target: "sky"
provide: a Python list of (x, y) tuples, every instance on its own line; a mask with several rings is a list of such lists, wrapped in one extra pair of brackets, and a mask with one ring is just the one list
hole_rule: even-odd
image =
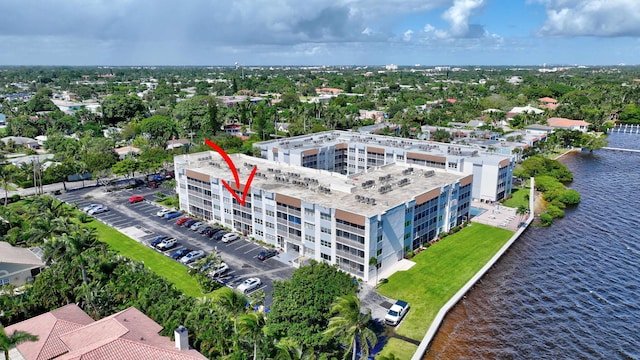
[(421, 65), (425, 66), (504, 65), (510, 66), (599, 65), (640, 64), (640, 0), (182, 0), (0, 0), (0, 65), (202, 65), (245, 66), (268, 65)]

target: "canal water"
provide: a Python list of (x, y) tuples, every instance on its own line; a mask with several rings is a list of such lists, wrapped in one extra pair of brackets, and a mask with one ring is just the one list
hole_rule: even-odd
[[(567, 210), (564, 219), (555, 220), (550, 228), (534, 227), (527, 230), (487, 274), (447, 316), (424, 359), (640, 359), (640, 153), (627, 153), (605, 150), (569, 154), (560, 160), (574, 173), (574, 182), (568, 186), (582, 193), (582, 202), (576, 208)], [(609, 147), (640, 149), (640, 134), (614, 134), (609, 135)]]

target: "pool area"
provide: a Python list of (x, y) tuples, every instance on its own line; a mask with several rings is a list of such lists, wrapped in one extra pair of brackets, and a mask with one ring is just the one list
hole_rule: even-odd
[(471, 206), (469, 211), (470, 217), (475, 217), (480, 215), (487, 211), (487, 209), (479, 208)]

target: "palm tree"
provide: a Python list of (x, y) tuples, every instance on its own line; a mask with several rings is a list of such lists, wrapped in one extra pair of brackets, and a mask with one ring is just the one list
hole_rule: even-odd
[(302, 347), (294, 340), (288, 337), (280, 339), (275, 345), (276, 350), (276, 354), (273, 359), (276, 360), (300, 360), (303, 358), (303, 354)]
[(11, 182), (15, 181), (15, 175), (16, 171), (15, 166), (11, 165), (2, 165), (0, 168), (0, 186), (5, 189), (5, 193), (4, 206), (7, 206), (8, 202), (8, 190)]
[(16, 330), (11, 334), (6, 334), (4, 327), (0, 325), (0, 347), (4, 352), (6, 360), (9, 360), (9, 350), (22, 343), (30, 341), (37, 341), (39, 337), (23, 331)]
[(237, 333), (237, 319), (239, 315), (245, 313), (248, 300), (246, 296), (238, 292), (226, 287), (224, 287), (218, 291), (218, 295), (216, 299), (216, 303), (221, 310), (226, 313), (230, 315), (234, 325), (234, 332)]
[(239, 334), (248, 342), (253, 345), (253, 360), (257, 360), (258, 356), (258, 348), (261, 343), (264, 344), (267, 339), (267, 331), (265, 318), (263, 313), (259, 312), (252, 312), (243, 314), (238, 317), (237, 325)]
[(329, 338), (336, 337), (340, 339), (345, 345), (350, 345), (351, 349), (345, 353), (344, 358), (345, 360), (350, 352), (352, 355), (352, 359), (355, 360), (357, 355), (357, 345), (359, 344), (361, 351), (361, 359), (368, 357), (370, 348), (377, 343), (377, 337), (373, 331), (368, 327), (371, 320), (371, 314), (370, 310), (365, 314), (360, 313), (360, 299), (355, 295), (346, 295), (337, 298), (331, 307), (331, 313), (336, 315), (329, 320), (328, 328), (324, 331), (324, 335)]
[(369, 266), (375, 266), (376, 270), (376, 281), (375, 283), (377, 287), (378, 281), (378, 275), (379, 265), (378, 258), (376, 257), (371, 257), (369, 261)]

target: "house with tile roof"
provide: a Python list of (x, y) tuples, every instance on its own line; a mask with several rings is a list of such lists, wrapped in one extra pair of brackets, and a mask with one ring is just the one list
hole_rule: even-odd
[(557, 100), (550, 97), (543, 97), (538, 99), (538, 102), (543, 103), (547, 103), (547, 104), (551, 103), (555, 104), (559, 102)]
[(0, 241), (0, 286), (7, 285), (21, 286), (28, 282), (32, 281), (35, 276), (40, 273), (40, 271), (45, 265), (35, 252), (26, 248), (15, 247), (8, 243)]
[(555, 129), (573, 130), (577, 130), (583, 132), (587, 132), (590, 124), (588, 122), (581, 120), (574, 120), (563, 118), (555, 117), (547, 119), (547, 124), (551, 127)]
[(182, 327), (175, 332), (176, 338), (175, 345), (169, 338), (157, 334), (163, 329), (160, 325), (135, 308), (131, 307), (108, 317), (95, 321), (74, 304), (70, 304), (52, 311), (7, 327), (4, 331), (11, 333), (16, 330), (24, 331), (38, 336), (38, 341), (22, 343), (10, 352), (10, 360), (47, 360), (51, 359), (62, 360), (105, 359), (131, 360), (136, 359), (197, 360), (207, 359), (201, 353), (189, 348), (186, 329)]

